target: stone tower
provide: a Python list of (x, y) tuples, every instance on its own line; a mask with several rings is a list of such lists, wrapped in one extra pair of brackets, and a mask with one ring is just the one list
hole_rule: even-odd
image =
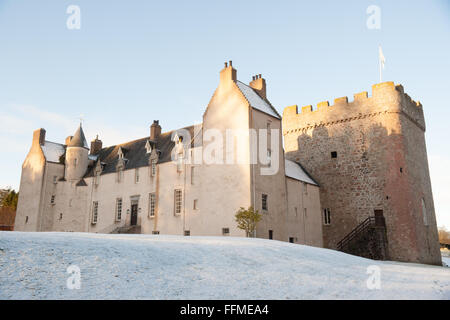
[(395, 86), (393, 82), (384, 82), (372, 86), (372, 96), (368, 97), (367, 92), (355, 94), (354, 101), (349, 102), (347, 97), (337, 98), (331, 107), (327, 101), (319, 103), (316, 111), (310, 106), (302, 107), (299, 113), (296, 105), (285, 108), (283, 115), (283, 132), (287, 157), (301, 162), (306, 169), (312, 174), (321, 186), (320, 195), (324, 220), (323, 232), (324, 236), (324, 245), (329, 248), (336, 248), (337, 243), (368, 217), (381, 213), (385, 218), (388, 255), (390, 260), (407, 261), (434, 264), (441, 264), (437, 230), (424, 134), (425, 124), (422, 105), (414, 101), (405, 93), (401, 85)]
[(68, 181), (78, 180), (82, 179), (86, 172), (88, 167), (88, 156), (89, 150), (88, 146), (81, 124), (80, 125), (72, 138), (68, 142), (66, 150), (65, 167), (65, 179)]

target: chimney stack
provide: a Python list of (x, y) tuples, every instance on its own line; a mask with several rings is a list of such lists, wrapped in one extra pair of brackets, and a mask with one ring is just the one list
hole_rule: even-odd
[(45, 143), (46, 130), (42, 128), (38, 129), (33, 132), (33, 145), (44, 145)]
[(160, 136), (161, 132), (161, 127), (159, 124), (159, 120), (154, 120), (154, 121), (150, 128), (150, 140), (154, 141)]
[(253, 80), (251, 81), (249, 85), (254, 89), (256, 90), (256, 91), (259, 95), (261, 97), (264, 99), (266, 99), (266, 82), (264, 78), (263, 79), (261, 74), (259, 74), (252, 77)]
[(95, 139), (92, 141), (91, 142), (90, 154), (97, 154), (102, 148), (102, 141), (98, 139), (98, 134)]
[(235, 81), (237, 80), (237, 76), (236, 69), (234, 69), (232, 65), (232, 61), (231, 60), (227, 63), (226, 61), (224, 64), (225, 65), (224, 69), (221, 70), (220, 75), (220, 80), (221, 84), (223, 82), (231, 81), (229, 80)]

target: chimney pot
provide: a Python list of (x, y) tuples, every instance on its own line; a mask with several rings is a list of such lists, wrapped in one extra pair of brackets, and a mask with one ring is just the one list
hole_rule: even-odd
[(228, 63), (226, 62), (224, 64), (226, 69), (228, 67)]
[(229, 66), (232, 67), (232, 60), (229, 61)]

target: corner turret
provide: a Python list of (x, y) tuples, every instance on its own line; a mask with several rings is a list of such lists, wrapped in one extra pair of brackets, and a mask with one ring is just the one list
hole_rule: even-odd
[(65, 179), (68, 181), (78, 180), (82, 179), (86, 172), (88, 167), (88, 160), (89, 148), (81, 124), (80, 125), (72, 138), (67, 142), (65, 167)]

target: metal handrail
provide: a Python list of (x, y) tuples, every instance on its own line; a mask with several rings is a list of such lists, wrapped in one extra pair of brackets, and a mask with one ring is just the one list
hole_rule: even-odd
[(355, 228), (340, 241), (337, 244), (338, 250), (340, 250), (352, 240), (359, 234), (370, 226), (375, 224), (376, 217), (369, 217), (366, 219)]

